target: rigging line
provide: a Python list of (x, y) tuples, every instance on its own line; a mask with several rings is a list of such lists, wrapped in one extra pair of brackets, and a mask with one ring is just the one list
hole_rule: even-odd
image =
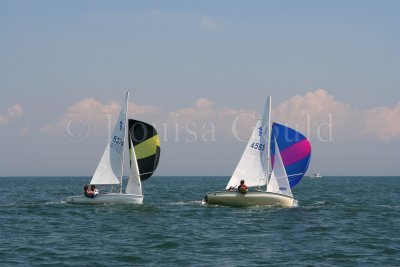
[(136, 176), (137, 175), (133, 176), (124, 176), (123, 179), (127, 179), (131, 177), (140, 177), (142, 175), (151, 174), (155, 172), (147, 172), (145, 173), (140, 173), (140, 174)]
[(276, 177), (277, 179), (282, 178), (284, 178), (294, 176), (301, 175), (305, 173), (296, 173), (298, 174), (294, 174), (285, 176)]

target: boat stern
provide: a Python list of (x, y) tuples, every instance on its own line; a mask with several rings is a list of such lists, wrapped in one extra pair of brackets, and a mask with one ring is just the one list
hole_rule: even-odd
[(244, 194), (236, 191), (216, 191), (208, 194), (203, 198), (203, 204), (217, 205), (238, 207), (261, 206), (291, 207), (294, 207), (297, 202), (293, 197), (288, 196), (280, 194), (262, 191), (250, 191)]
[(83, 195), (79, 196), (74, 196), (68, 197), (66, 198), (66, 202), (72, 204), (90, 204), (88, 205), (95, 204), (142, 204), (143, 202), (143, 195), (127, 194), (109, 193), (111, 194), (100, 194), (93, 198), (89, 198)]

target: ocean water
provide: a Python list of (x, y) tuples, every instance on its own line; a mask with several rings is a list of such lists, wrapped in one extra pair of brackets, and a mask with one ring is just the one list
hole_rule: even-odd
[(320, 179), (303, 178), (302, 182), (292, 190), (300, 205), (296, 208), (234, 208), (202, 205), (201, 201), (205, 193), (224, 188), (229, 177), (153, 177), (144, 183), (145, 198), (143, 205), (103, 205), (95, 206), (73, 205), (65, 203), (65, 197), (81, 193), (83, 185), (89, 182), (90, 177), (2, 177), (0, 181), (0, 266), (7, 266), (236, 266), (400, 266), (400, 177), (324, 177)]

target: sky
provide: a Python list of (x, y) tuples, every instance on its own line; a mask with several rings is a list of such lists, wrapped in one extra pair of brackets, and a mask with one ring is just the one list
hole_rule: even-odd
[(161, 159), (156, 175), (212, 175), (231, 176), (244, 150), (247, 141), (268, 96), (272, 95), (273, 121), (297, 128), (308, 137), (312, 146), (312, 157), (308, 173), (319, 172), (323, 175), (399, 175), (398, 156), (400, 145), (400, 20), (398, 13), (400, 1), (293, 1), (86, 1), (0, 1), (0, 176), (92, 176), (109, 139), (109, 132), (117, 117), (125, 92), (131, 91), (129, 116), (155, 125), (161, 137)]

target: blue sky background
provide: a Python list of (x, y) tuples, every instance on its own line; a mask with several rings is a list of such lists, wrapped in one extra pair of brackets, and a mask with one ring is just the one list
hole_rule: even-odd
[[(176, 136), (174, 123), (181, 125), (196, 123), (198, 137), (202, 134), (201, 126), (210, 123), (217, 125), (215, 140), (207, 142), (199, 138), (192, 142), (187, 141), (188, 131), (179, 132), (179, 141), (162, 141), (162, 157), (157, 175), (231, 175), (246, 144), (232, 137), (228, 130), (234, 118), (219, 115), (228, 109), (234, 114), (260, 113), (267, 95), (272, 95), (276, 118), (282, 123), (302, 123), (301, 118), (287, 115), (298, 114), (305, 109), (313, 119), (312, 133), (333, 114), (333, 138), (327, 143), (312, 137), (313, 153), (310, 171), (318, 171), (325, 175), (398, 175), (398, 150), (400, 143), (400, 105), (399, 74), (400, 20), (398, 14), (400, 2), (396, 1), (8, 1), (0, 0), (0, 176), (17, 175), (92, 175), (106, 143), (107, 131), (100, 118), (93, 118), (97, 105), (120, 104), (126, 89), (134, 93), (132, 101), (141, 107), (152, 107), (133, 114), (151, 122), (166, 125), (169, 136)], [(71, 110), (80, 114), (91, 126), (88, 136), (79, 142), (71, 142), (57, 130), (57, 125)], [(184, 118), (174, 121), (173, 115), (180, 112)], [(248, 121), (242, 125), (250, 128), (252, 122)], [(84, 102), (85, 106), (76, 104), (89, 99), (96, 100)], [(78, 124), (76, 132), (83, 133)], [(98, 114), (106, 114), (100, 108)]]

